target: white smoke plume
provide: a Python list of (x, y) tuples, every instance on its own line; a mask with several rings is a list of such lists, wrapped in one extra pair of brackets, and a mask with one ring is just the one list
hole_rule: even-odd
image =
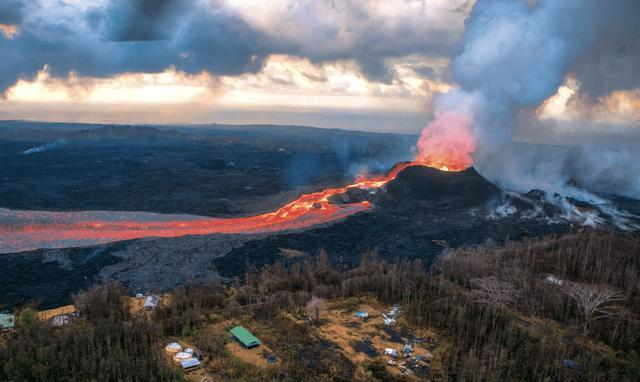
[(20, 154), (25, 155), (29, 155), (43, 152), (51, 150), (56, 149), (66, 144), (66, 140), (60, 139), (55, 141), (48, 143), (36, 146), (20, 152)]
[(473, 156), (476, 168), (489, 179), (512, 189), (527, 191), (534, 188), (561, 193), (569, 193), (584, 200), (590, 198), (589, 193), (577, 191), (579, 187), (640, 198), (637, 171), (635, 176), (625, 169), (638, 169), (640, 158), (638, 150), (617, 151), (597, 145), (580, 149), (577, 154), (570, 149), (549, 158), (545, 152), (537, 152), (535, 148), (524, 157), (516, 149), (508, 149), (522, 114), (527, 114), (556, 92), (575, 65), (580, 64), (581, 75), (587, 75), (584, 62), (608, 35), (615, 35), (618, 41), (624, 41), (623, 33), (629, 41), (640, 41), (640, 2), (629, 0), (598, 1), (594, 0), (541, 0), (535, 1), (493, 0), (478, 0), (466, 24), (459, 52), (453, 62), (453, 77), (459, 87), (434, 99), (436, 120), (423, 131), (421, 154), (443, 149), (434, 147), (448, 140), (453, 144), (459, 141), (459, 128), (452, 128), (430, 146), (424, 137), (434, 131), (440, 117), (454, 113), (473, 122), (468, 130), (475, 141), (476, 149)]

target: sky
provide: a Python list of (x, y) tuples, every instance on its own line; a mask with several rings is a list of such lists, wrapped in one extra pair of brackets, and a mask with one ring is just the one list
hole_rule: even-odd
[[(455, 74), (454, 59), (463, 49), (465, 32), (476, 3), (472, 0), (154, 0), (2, 0), (0, 7), (0, 119), (23, 119), (52, 121), (127, 123), (249, 123), (292, 124), (376, 131), (419, 133), (434, 116), (433, 99), (460, 86), (460, 77), (465, 85), (473, 81)], [(607, 28), (563, 70), (560, 85), (542, 102), (518, 108), (519, 118), (527, 120), (512, 134), (516, 139), (542, 141), (578, 130), (596, 135), (613, 131), (637, 133), (640, 122), (640, 36), (633, 22), (628, 30), (607, 32)], [(637, 7), (608, 17), (607, 23), (640, 21)], [(539, 1), (521, 1), (533, 10)], [(612, 0), (610, 4), (625, 6), (629, 1)]]

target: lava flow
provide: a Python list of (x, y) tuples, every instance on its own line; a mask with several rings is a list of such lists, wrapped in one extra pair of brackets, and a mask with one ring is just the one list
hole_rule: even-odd
[(309, 194), (304, 194), (295, 200), (273, 212), (254, 216), (223, 219), (183, 215), (169, 215), (134, 212), (85, 211), (73, 212), (17, 211), (0, 209), (0, 253), (18, 252), (43, 248), (59, 248), (83, 246), (148, 237), (175, 237), (187, 235), (202, 235), (220, 233), (249, 234), (286, 231), (307, 228), (321, 224), (333, 222), (370, 208), (371, 204), (367, 201), (341, 205), (329, 203), (330, 196), (346, 192), (348, 188), (376, 189), (383, 186), (396, 177), (398, 173), (408, 166), (422, 164), (417, 161), (397, 164), (387, 175), (358, 180), (353, 184), (339, 188), (331, 188)]

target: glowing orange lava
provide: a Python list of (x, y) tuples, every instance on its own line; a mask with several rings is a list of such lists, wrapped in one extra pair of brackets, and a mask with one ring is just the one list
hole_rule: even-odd
[(175, 237), (189, 235), (201, 235), (221, 233), (230, 234), (254, 234), (302, 229), (339, 220), (370, 208), (371, 204), (367, 200), (350, 204), (334, 204), (329, 202), (332, 196), (344, 193), (350, 188), (375, 189), (382, 187), (395, 178), (399, 172), (411, 165), (418, 165), (432, 167), (445, 171), (461, 171), (471, 166), (473, 161), (471, 156), (476, 147), (470, 119), (453, 111), (436, 112), (436, 119), (425, 128), (418, 142), (419, 153), (412, 162), (398, 164), (386, 175), (358, 178), (355, 183), (345, 187), (327, 189), (317, 192), (303, 195), (275, 211), (255, 216), (223, 219), (183, 215), (169, 215), (135, 212), (82, 211), (76, 212), (16, 211), (0, 209), (0, 253), (17, 252), (43, 248), (59, 248), (83, 246), (148, 237)]
[(436, 112), (436, 117), (423, 131), (417, 145), (419, 152), (413, 160), (425, 166), (432, 167), (445, 171), (460, 171), (472, 166), (473, 162), (472, 155), (476, 148), (475, 140), (472, 131), (472, 122), (470, 118), (451, 111)]
[(0, 253), (18, 252), (42, 248), (60, 248), (82, 246), (148, 237), (175, 237), (189, 235), (202, 235), (220, 233), (251, 234), (301, 229), (336, 221), (370, 208), (371, 204), (366, 201), (343, 205), (330, 203), (331, 196), (344, 193), (350, 188), (375, 189), (380, 188), (396, 177), (398, 173), (408, 166), (421, 164), (415, 162), (398, 164), (386, 175), (357, 180), (354, 184), (339, 188), (331, 188), (309, 194), (303, 194), (299, 198), (272, 212), (254, 216), (223, 219), (181, 215), (168, 215), (148, 213), (95, 211), (61, 212), (0, 210)]

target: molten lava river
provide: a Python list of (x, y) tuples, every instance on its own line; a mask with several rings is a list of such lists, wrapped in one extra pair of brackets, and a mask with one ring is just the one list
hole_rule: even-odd
[(0, 209), (0, 253), (19, 252), (44, 248), (61, 248), (83, 246), (148, 237), (175, 237), (187, 235), (202, 235), (219, 233), (250, 234), (276, 232), (308, 228), (317, 225), (336, 221), (370, 208), (371, 204), (366, 201), (350, 204), (332, 204), (329, 200), (331, 196), (346, 192), (348, 188), (377, 189), (394, 179), (400, 171), (411, 165), (423, 165), (424, 163), (410, 162), (397, 165), (387, 175), (357, 180), (354, 184), (340, 188), (331, 188), (309, 194), (305, 194), (274, 212), (253, 216), (221, 219), (186, 215), (174, 215), (138, 212), (88, 211), (67, 212), (21, 211)]

